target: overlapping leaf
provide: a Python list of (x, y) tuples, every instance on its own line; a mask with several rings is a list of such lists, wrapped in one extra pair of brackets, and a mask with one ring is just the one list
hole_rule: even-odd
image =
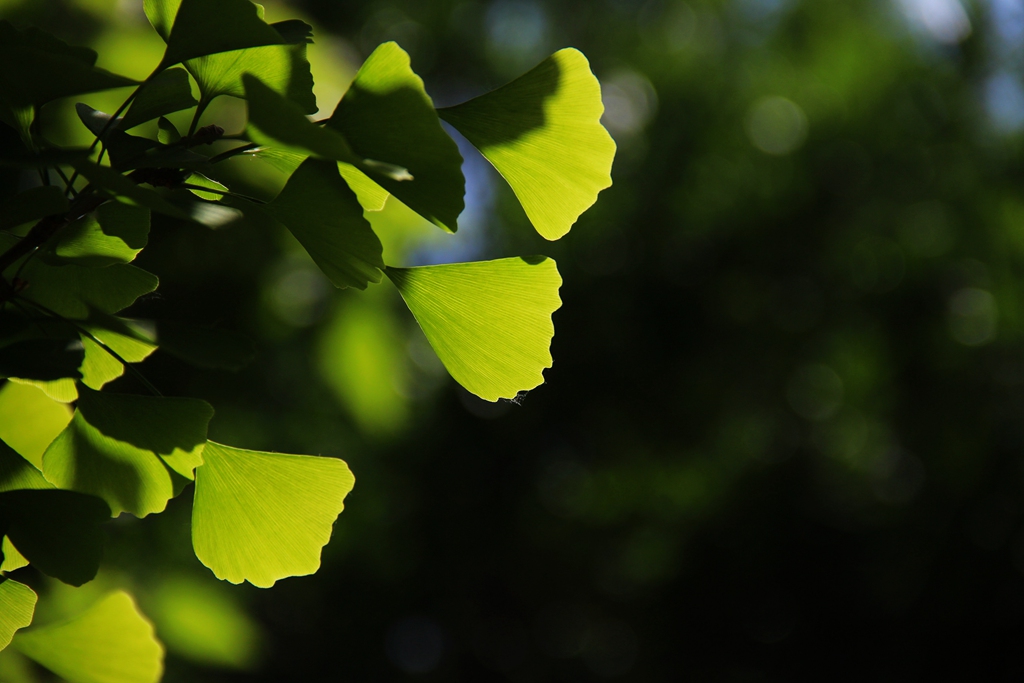
[(122, 591), (115, 591), (75, 618), (65, 622), (36, 628), (19, 633), (13, 645), (16, 649), (70, 683), (156, 683), (162, 677), (164, 649), (156, 638), (152, 624), (140, 613), (131, 596)]
[(9, 22), (3, 19), (0, 23), (0, 61), (7, 66), (0, 72), (0, 120), (18, 130), (27, 138), (29, 126), (34, 118), (33, 109), (57, 98), (120, 87), (135, 85), (135, 81), (95, 67), (96, 53), (88, 48), (70, 46), (49, 34), (32, 27), (19, 31)]
[(545, 239), (554, 240), (563, 236), (582, 213), (594, 203), (599, 192), (612, 184), (610, 173), (616, 145), (599, 121), (603, 111), (599, 84), (582, 53), (570, 47), (557, 52), (526, 74), (496, 90), (459, 105), (438, 111), (441, 117), (457, 129), (482, 152), (511, 186), (536, 229)]
[(542, 370), (551, 366), (550, 343), (554, 332), (551, 316), (561, 303), (558, 293), (561, 281), (554, 261), (544, 257), (499, 259), (492, 261), (411, 268), (388, 268), (385, 272), (396, 285), (438, 356), (454, 379), (471, 392), (489, 401), (516, 397), (519, 392), (531, 389), (543, 383)]
[(95, 392), (80, 387), (77, 409), (71, 422), (49, 447), (43, 457), (43, 472), (47, 480), (62, 488), (96, 495), (107, 501), (114, 515), (126, 510), (139, 517), (162, 511), (175, 491), (168, 467), (188, 478), (192, 478), (194, 468), (201, 464), (207, 426), (213, 412), (207, 403), (193, 399), (122, 395)]
[(81, 265), (98, 267), (131, 262), (147, 243), (150, 226), (150, 213), (148, 209), (111, 201), (101, 205), (95, 212), (82, 217), (61, 230), (53, 243), (53, 253), (62, 260)]
[(327, 122), (327, 127), (339, 131), (360, 158), (376, 160), (403, 167), (411, 174), (412, 180), (400, 181), (386, 176), (373, 179), (412, 209), (439, 226), (453, 232), (457, 229), (457, 219), (464, 207), (465, 182), (461, 170), (462, 158), (455, 143), (443, 130), (430, 98), (425, 92), (422, 80), (412, 71), (408, 54), (395, 43), (389, 42), (379, 46), (362, 65), (354, 81)]
[(40, 389), (30, 385), (13, 382), (9, 382), (0, 389), (0, 438), (39, 469), (42, 469), (42, 456), (48, 446), (71, 420), (72, 412), (66, 405), (51, 398)]
[(352, 286), (361, 289), (382, 279), (382, 245), (365, 218), (357, 198), (341, 177), (335, 162), (312, 159), (306, 160), (295, 172), (277, 198), (265, 207), (267, 211), (289, 229), (336, 287)]
[(167, 43), (165, 54), (160, 66), (166, 67), (202, 56), (259, 46), (280, 44), (285, 41), (280, 34), (261, 19), (255, 5), (247, 0), (144, 0), (144, 10), (150, 21)]
[(161, 72), (143, 85), (134, 99), (119, 125), (120, 129), (126, 131), (140, 124), (193, 106), (198, 104), (192, 94), (188, 74), (183, 68), (172, 68)]
[(30, 625), (33, 617), (37, 596), (31, 588), (11, 579), (0, 578), (0, 651), (8, 646), (17, 631)]
[(90, 581), (95, 576), (102, 553), (103, 536), (100, 525), (110, 517), (110, 508), (98, 497), (67, 490), (49, 489), (45, 490), (16, 490), (0, 493), (0, 522), (7, 521), (7, 536), (24, 557), (37, 569), (66, 583), (78, 586)]
[(344, 461), (331, 458), (258, 452), (232, 448), (209, 441), (204, 452), (204, 464), (197, 469), (192, 528), (193, 545), (197, 556), (219, 578), (234, 583), (247, 581), (259, 587), (268, 587), (284, 577), (312, 574), (319, 568), (321, 548), (329, 541), (334, 521), (343, 509), (345, 497), (354, 485), (354, 479)]

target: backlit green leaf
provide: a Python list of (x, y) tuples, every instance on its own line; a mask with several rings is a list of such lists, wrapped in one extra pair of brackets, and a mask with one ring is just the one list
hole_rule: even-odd
[(31, 625), (37, 597), (30, 587), (13, 580), (0, 578), (0, 650), (6, 648), (10, 643), (16, 631)]
[(277, 198), (266, 206), (266, 210), (289, 229), (335, 286), (365, 289), (368, 283), (380, 282), (384, 265), (382, 258), (382, 245), (365, 218), (355, 195), (341, 177), (336, 162), (312, 159), (306, 160), (295, 172)]
[(52, 485), (44, 479), (40, 471), (8, 445), (0, 440), (0, 493), (15, 490), (29, 490), (52, 489)]
[(24, 270), (22, 276), (30, 285), (22, 294), (26, 298), (32, 300), (67, 318), (82, 319), (87, 318), (92, 307), (107, 313), (115, 313), (132, 304), (139, 296), (154, 291), (159, 283), (157, 277), (130, 264), (116, 264), (101, 269), (70, 264), (65, 266), (50, 266), (35, 258)]
[[(82, 326), (105, 346), (129, 363), (136, 363), (144, 360), (156, 350), (157, 345), (147, 340), (125, 320), (109, 316), (94, 315), (92, 321)], [(80, 338), (85, 350), (85, 358), (81, 368), (84, 384), (90, 388), (98, 390), (106, 383), (121, 376), (125, 371), (121, 362), (99, 344), (84, 333)]]
[(192, 94), (188, 73), (183, 68), (171, 68), (160, 73), (141, 87), (120, 124), (120, 128), (126, 131), (144, 122), (191, 107), (198, 104)]
[(383, 208), (390, 193), (353, 165), (343, 162), (338, 162), (338, 168), (341, 175), (357, 197), (364, 211), (379, 211)]
[[(0, 572), (11, 572), (29, 565), (29, 561), (16, 549), (8, 537), (4, 536), (0, 545), (0, 552), (3, 556), (3, 560), (0, 564)], [(4, 680), (1, 673), (0, 680)]]
[(162, 511), (173, 494), (172, 477), (163, 463), (185, 477), (192, 478), (193, 469), (201, 463), (208, 422), (214, 412), (207, 403), (193, 399), (123, 395), (94, 392), (82, 387), (75, 416), (68, 427), (48, 448), (43, 458), (43, 472), (47, 480), (62, 488), (94, 494), (108, 502), (114, 515), (126, 510), (139, 517)]
[(36, 628), (20, 633), (13, 644), (17, 650), (71, 683), (156, 683), (162, 677), (164, 649), (155, 636), (152, 624), (140, 613), (131, 596), (121, 590), (108, 595), (85, 612), (68, 621)]
[(616, 145), (599, 121), (603, 111), (599, 83), (590, 70), (588, 61), (578, 50), (567, 48), (557, 52), (526, 74), (498, 89), (457, 106), (440, 110), (438, 114), (476, 146), (509, 183), (536, 229), (545, 239), (554, 240), (563, 236), (582, 213), (594, 203), (599, 192), (612, 184), (610, 173)]
[(379, 46), (363, 64), (355, 79), (328, 121), (327, 127), (339, 131), (359, 157), (381, 161), (407, 168), (413, 179), (404, 181), (373, 175), (378, 183), (412, 209), (434, 223), (452, 232), (457, 229), (457, 218), (464, 207), (464, 180), (461, 170), (462, 158), (455, 143), (443, 130), (430, 98), (425, 92), (422, 81), (411, 69), (408, 54), (395, 43), (389, 42)]
[(150, 213), (148, 209), (110, 201), (101, 205), (94, 214), (89, 214), (70, 224), (60, 232), (53, 246), (55, 255), (66, 261), (81, 265), (97, 267), (130, 262), (146, 246), (150, 225)]
[(295, 45), (267, 45), (211, 55), (187, 61), (185, 65), (198, 83), (202, 99), (207, 102), (221, 95), (245, 98), (245, 90), (241, 75), (249, 72), (270, 88), (297, 104), (306, 115), (317, 112), (316, 100), (312, 90), (313, 81), (306, 55), (305, 44)]
[(61, 189), (56, 186), (43, 186), (26, 190), (15, 195), (0, 203), (0, 229), (6, 229), (37, 220), (50, 215), (62, 214), (68, 211), (69, 203)]
[(550, 344), (554, 331), (551, 316), (561, 303), (558, 293), (561, 281), (554, 261), (543, 256), (412, 268), (388, 268), (385, 272), (396, 285), (438, 356), (455, 380), (471, 392), (489, 401), (514, 397), (543, 383), (542, 370), (551, 366)]
[(197, 469), (192, 527), (193, 544), (197, 557), (219, 578), (234, 583), (248, 581), (257, 587), (268, 587), (284, 577), (313, 574), (319, 568), (321, 548), (329, 541), (333, 523), (343, 509), (344, 498), (354, 485), (354, 479), (344, 461), (331, 458), (258, 452), (232, 448), (209, 441), (204, 452), (204, 464)]
[(113, 194), (127, 199), (138, 206), (147, 207), (155, 211), (178, 218), (190, 219), (189, 213), (170, 203), (157, 193), (152, 190), (140, 186), (130, 179), (110, 167), (101, 166), (86, 160), (79, 160), (74, 163), (75, 168), (94, 185), (108, 191)]
[(217, 192), (209, 192), (190, 187), (189, 191), (202, 199), (210, 201), (215, 201), (221, 199), (227, 191), (226, 186), (199, 173), (193, 173), (186, 181), (189, 185), (193, 185), (208, 188), (212, 190), (220, 190)]
[[(248, 0), (144, 0), (144, 9), (151, 22), (168, 44), (161, 65), (165, 67), (202, 56), (265, 45), (282, 44), (284, 40), (281, 35), (259, 17), (256, 6)], [(168, 18), (174, 16), (169, 28)]]
[(17, 490), (0, 493), (0, 520), (8, 520), (7, 535), (23, 556), (38, 570), (71, 585), (79, 586), (95, 577), (102, 553), (103, 535), (100, 525), (110, 517), (109, 507), (100, 498), (71, 491), (51, 489), (47, 490)]
[(177, 130), (173, 123), (164, 117), (158, 118), (158, 140), (161, 144), (170, 145), (177, 143), (181, 139), (181, 135)]
[(48, 397), (42, 390), (33, 386), (8, 381), (0, 390), (0, 438), (38, 469), (42, 469), (42, 456), (48, 446), (64, 429), (71, 420), (72, 412), (69, 407)]

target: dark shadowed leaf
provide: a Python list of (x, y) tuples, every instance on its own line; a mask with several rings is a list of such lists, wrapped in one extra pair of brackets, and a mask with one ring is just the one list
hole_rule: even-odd
[(5, 229), (43, 218), (47, 216), (65, 213), (69, 207), (69, 203), (61, 189), (56, 186), (43, 186), (26, 190), (15, 195), (0, 203), (0, 229)]
[(161, 66), (166, 67), (198, 57), (252, 47), (285, 43), (281, 35), (262, 20), (258, 14), (256, 6), (248, 0), (144, 0), (144, 9), (151, 22), (168, 44)]
[(52, 489), (48, 490), (17, 490), (0, 493), (0, 517), (9, 520), (7, 535), (23, 556), (40, 571), (71, 585), (81, 585), (95, 577), (102, 553), (103, 535), (100, 525), (110, 517), (110, 509), (100, 498), (72, 491)]
[(341, 132), (358, 157), (386, 162), (407, 169), (413, 180), (402, 181), (378, 174), (370, 173), (379, 184), (416, 212), (443, 228), (453, 232), (457, 229), (457, 218), (464, 207), (464, 180), (461, 170), (462, 158), (454, 141), (445, 133), (421, 80), (411, 69), (408, 54), (395, 43), (389, 42), (379, 46), (363, 64), (355, 79), (327, 123), (327, 127)]
[(336, 162), (308, 158), (295, 172), (277, 198), (266, 206), (266, 211), (289, 229), (336, 287), (352, 286), (361, 289), (382, 279), (382, 245), (365, 218), (356, 196), (341, 177)]
[(192, 95), (188, 74), (183, 68), (172, 68), (162, 72), (142, 86), (120, 124), (120, 128), (126, 131), (144, 122), (191, 107), (198, 104)]

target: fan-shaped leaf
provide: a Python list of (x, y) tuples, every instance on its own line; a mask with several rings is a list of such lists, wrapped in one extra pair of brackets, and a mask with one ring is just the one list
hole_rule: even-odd
[(120, 129), (126, 131), (140, 124), (193, 106), (198, 104), (192, 95), (188, 73), (183, 68), (172, 68), (161, 72), (143, 85), (136, 96), (120, 124)]
[(150, 226), (150, 213), (148, 209), (110, 201), (101, 205), (94, 214), (89, 214), (72, 223), (61, 231), (53, 245), (54, 254), (63, 260), (81, 265), (97, 267), (131, 262), (147, 243)]
[(421, 79), (411, 70), (409, 55), (395, 43), (389, 42), (379, 46), (363, 64), (355, 79), (328, 121), (327, 126), (343, 134), (359, 157), (378, 160), (406, 168), (414, 179), (404, 181), (374, 176), (375, 180), (413, 210), (441, 227), (453, 232), (457, 229), (457, 218), (463, 209), (465, 183), (461, 170), (462, 158), (455, 143), (444, 131)]
[(0, 439), (0, 493), (15, 490), (37, 490), (53, 488), (52, 484), (46, 481), (40, 471)]
[(258, 452), (232, 448), (209, 441), (204, 453), (204, 464), (197, 469), (192, 528), (193, 545), (197, 556), (219, 578), (235, 583), (247, 581), (259, 587), (268, 587), (284, 577), (313, 574), (319, 567), (321, 549), (329, 541), (333, 522), (343, 509), (344, 498), (354, 485), (354, 479), (344, 461), (331, 458)]
[(277, 198), (266, 206), (266, 210), (291, 231), (335, 286), (365, 289), (368, 283), (380, 282), (384, 265), (382, 258), (382, 245), (365, 218), (355, 195), (340, 176), (336, 162), (312, 159), (306, 160), (295, 172)]
[(298, 105), (305, 114), (313, 114), (318, 110), (313, 92), (313, 81), (306, 55), (305, 43), (294, 45), (268, 45), (206, 56), (185, 62), (185, 66), (196, 79), (203, 100), (207, 102), (222, 94), (245, 98), (245, 91), (242, 75), (249, 72), (270, 88)]
[(476, 146), (509, 183), (536, 229), (545, 239), (554, 240), (563, 236), (582, 213), (594, 203), (599, 192), (612, 184), (610, 173), (616, 145), (599, 121), (603, 111), (599, 83), (590, 70), (588, 61), (578, 50), (567, 48), (557, 52), (526, 74), (498, 89), (457, 106), (440, 110), (438, 114)]
[(0, 651), (9, 645), (16, 631), (31, 624), (37, 599), (35, 592), (27, 586), (16, 581), (0, 578)]
[(163, 463), (187, 478), (192, 478), (194, 468), (201, 464), (207, 426), (213, 412), (207, 403), (193, 399), (121, 395), (94, 392), (82, 387), (76, 412), (70, 424), (49, 447), (43, 457), (43, 472), (47, 480), (62, 488), (94, 494), (108, 502), (114, 515), (126, 510), (139, 517), (164, 510), (168, 500), (174, 495), (172, 477)]
[(13, 645), (17, 650), (71, 683), (156, 683), (162, 677), (164, 649), (155, 636), (153, 626), (139, 611), (131, 597), (123, 591), (117, 591), (108, 595), (85, 612), (66, 622), (36, 628), (19, 634)]
[(551, 316), (561, 303), (558, 293), (561, 281), (554, 261), (543, 256), (412, 268), (388, 268), (385, 272), (396, 285), (438, 356), (455, 380), (471, 392), (489, 401), (514, 397), (543, 383), (542, 370), (551, 366), (550, 342), (554, 332)]
[[(2, 542), (0, 542), (0, 553), (4, 557), (0, 564), (0, 572), (11, 572), (29, 565), (29, 561), (16, 549), (7, 536), (4, 536)], [(0, 680), (4, 680), (1, 676)]]

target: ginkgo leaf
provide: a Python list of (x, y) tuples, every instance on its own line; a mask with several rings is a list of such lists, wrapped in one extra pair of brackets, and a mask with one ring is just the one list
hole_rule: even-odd
[(147, 243), (150, 226), (150, 212), (147, 208), (132, 206), (113, 201), (103, 203), (94, 213), (82, 217), (61, 230), (53, 245), (54, 255), (65, 261), (87, 266), (100, 267), (118, 263), (130, 263)]
[[(338, 162), (338, 168), (341, 175), (355, 194), (364, 211), (379, 211), (383, 209), (389, 193), (363, 172), (351, 164), (343, 162)], [(266, 162), (274, 168), (290, 176), (308, 156), (303, 153), (271, 146), (262, 146), (247, 153), (248, 155)]]
[(308, 115), (318, 110), (313, 92), (313, 81), (306, 55), (305, 44), (293, 45), (267, 45), (211, 55), (187, 61), (184, 65), (196, 79), (203, 101), (207, 102), (221, 95), (245, 98), (245, 91), (242, 75), (249, 72), (270, 88), (294, 102)]
[(144, 0), (144, 10), (151, 22), (168, 44), (160, 68), (202, 56), (265, 45), (280, 44), (284, 42), (280, 34), (262, 20), (258, 14), (256, 6), (248, 0)]
[(0, 493), (15, 490), (40, 490), (53, 488), (52, 484), (46, 481), (39, 470), (0, 439)]
[(73, 164), (76, 170), (93, 184), (115, 195), (128, 199), (133, 203), (176, 218), (190, 219), (188, 212), (170, 203), (161, 196), (152, 190), (142, 187), (112, 168), (99, 165), (87, 160), (79, 160)]
[(387, 268), (386, 273), (395, 284), (440, 359), (454, 379), (471, 392), (489, 401), (514, 397), (543, 383), (542, 370), (551, 366), (550, 343), (554, 333), (551, 315), (561, 304), (558, 292), (561, 280), (554, 261), (545, 257), (499, 259), (492, 261), (409, 268)]
[(332, 458), (259, 452), (233, 448), (208, 441), (204, 454), (204, 464), (197, 469), (192, 522), (192, 537), (196, 556), (219, 578), (234, 583), (248, 581), (257, 587), (269, 587), (281, 578), (312, 574), (319, 568), (321, 548), (329, 541), (333, 523), (344, 507), (343, 500), (354, 485), (354, 479), (345, 462)]
[[(3, 561), (0, 564), (0, 572), (11, 572), (29, 565), (29, 561), (20, 553), (7, 536), (4, 536), (0, 544), (0, 553), (3, 557)], [(1, 676), (0, 680), (3, 680)]]
[(9, 381), (0, 391), (0, 438), (38, 469), (42, 469), (42, 456), (48, 446), (65, 428), (72, 418), (72, 412), (69, 407), (49, 397), (41, 390), (33, 386)]
[(192, 95), (188, 73), (183, 68), (172, 68), (161, 72), (147, 82), (141, 87), (120, 124), (120, 129), (126, 131), (140, 124), (165, 115), (195, 106), (197, 102)]
[[(193, 185), (198, 187), (189, 187), (188, 190), (203, 200), (214, 201), (221, 199), (227, 193), (228, 188), (220, 182), (211, 179), (200, 173), (193, 173), (186, 181), (188, 185)], [(199, 187), (208, 188), (211, 190), (216, 190), (216, 192), (207, 191), (196, 188)]]
[(297, 169), (279, 195), (265, 207), (268, 212), (289, 229), (335, 286), (365, 289), (368, 283), (379, 283), (383, 276), (382, 245), (366, 219), (355, 195), (341, 177), (335, 162), (309, 158)]
[(79, 586), (94, 578), (102, 555), (103, 537), (100, 525), (110, 517), (110, 508), (98, 497), (72, 491), (50, 489), (46, 490), (16, 490), (0, 493), (0, 523), (7, 521), (6, 534), (23, 556), (38, 570), (71, 585)]
[(529, 72), (496, 90), (459, 105), (439, 110), (440, 117), (452, 125), (480, 150), (511, 186), (537, 231), (546, 239), (555, 240), (566, 234), (580, 215), (595, 202), (599, 192), (612, 184), (610, 173), (616, 145), (599, 121), (603, 111), (599, 82), (591, 72), (587, 59), (577, 50), (568, 47), (555, 53)]
[(62, 214), (68, 211), (69, 203), (62, 190), (56, 186), (42, 186), (26, 190), (0, 202), (0, 229), (7, 229), (48, 216)]
[(464, 207), (465, 181), (461, 170), (462, 158), (454, 141), (444, 131), (421, 79), (412, 71), (408, 54), (393, 41), (379, 46), (365, 61), (326, 125), (342, 133), (358, 156), (401, 166), (411, 174), (412, 180), (400, 181), (386, 177), (373, 179), (413, 210), (444, 229), (453, 232), (457, 229), (457, 219)]
[(164, 649), (156, 638), (152, 624), (141, 614), (130, 595), (123, 591), (116, 591), (109, 594), (83, 613), (65, 622), (35, 628), (19, 633), (13, 645), (20, 652), (71, 683), (156, 683), (162, 677)]
[(17, 631), (28, 626), (32, 623), (37, 596), (31, 588), (14, 580), (0, 578), (0, 651), (8, 646)]
[(49, 381), (44, 381), (28, 380), (21, 378), (8, 378), (13, 382), (30, 385), (39, 389), (49, 398), (61, 403), (70, 403), (77, 400), (76, 379), (66, 378)]
[[(159, 283), (157, 277), (130, 264), (117, 264), (102, 268), (85, 267), (73, 264), (55, 266), (47, 263), (42, 259), (31, 259), (24, 267), (21, 277), (28, 285), (21, 295), (46, 307), (64, 317), (74, 319), (85, 319), (93, 309), (108, 313), (114, 313), (132, 304), (139, 296), (154, 291)], [(5, 250), (16, 242), (15, 236), (0, 232), (0, 250)]]
[(44, 455), (42, 470), (46, 479), (61, 488), (93, 494), (106, 500), (114, 515), (126, 510), (139, 517), (162, 511), (175, 491), (168, 467), (191, 480), (195, 466), (201, 465), (207, 425), (214, 412), (209, 405), (196, 399), (141, 396), (101, 393), (81, 387), (77, 409), (70, 424), (51, 444)]
[(124, 320), (110, 316), (103, 318), (94, 314), (93, 320), (83, 326), (92, 336), (81, 334), (81, 340), (85, 353), (85, 357), (81, 367), (82, 381), (88, 387), (98, 390), (104, 385), (123, 374), (124, 368), (121, 362), (110, 353), (107, 348), (129, 364), (143, 361), (157, 349), (156, 344), (142, 339), (140, 334)]

